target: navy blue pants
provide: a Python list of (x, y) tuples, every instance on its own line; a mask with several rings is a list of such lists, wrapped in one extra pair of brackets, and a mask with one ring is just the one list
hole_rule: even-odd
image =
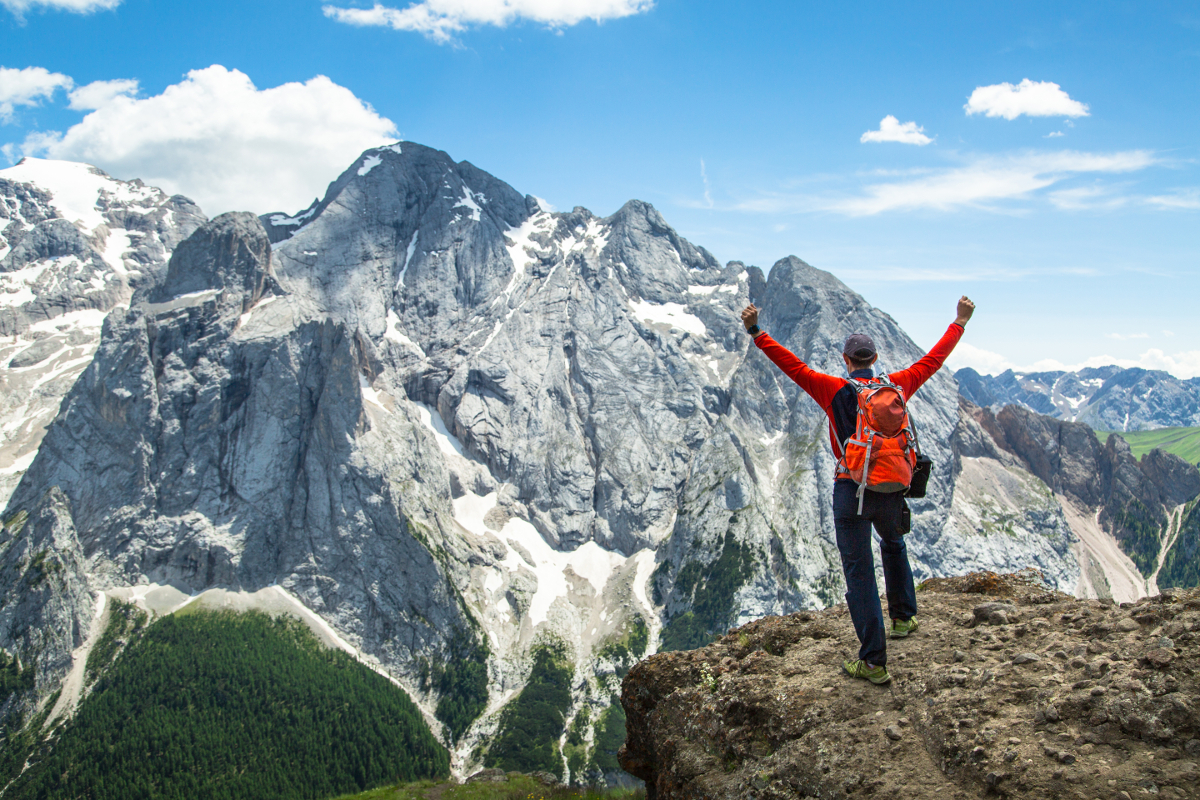
[(859, 657), (873, 665), (886, 665), (886, 629), (874, 569), (871, 532), (872, 524), (881, 539), (880, 548), (890, 619), (908, 619), (916, 615), (916, 592), (901, 528), (902, 493), (865, 492), (862, 515), (858, 514), (857, 483), (843, 479), (834, 481), (833, 503), (835, 531), (847, 588), (846, 599), (853, 624), (860, 643)]

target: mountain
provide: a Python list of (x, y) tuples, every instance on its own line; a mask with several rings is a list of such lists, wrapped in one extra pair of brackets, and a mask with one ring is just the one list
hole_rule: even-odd
[[(1015, 456), (1024, 468), (1044, 482), (1058, 497), (1074, 531), (1087, 546), (1081, 561), (1085, 582), (1100, 583), (1091, 590), (1100, 596), (1137, 596), (1142, 591), (1157, 595), (1159, 587), (1187, 587), (1199, 585), (1193, 558), (1200, 544), (1195, 534), (1200, 522), (1196, 499), (1200, 492), (1200, 472), (1195, 465), (1156, 448), (1138, 460), (1122, 437), (1111, 435), (1103, 445), (1089, 426), (1039, 415), (1012, 404), (996, 413), (967, 404), (966, 411), (989, 435), (990, 443)], [(1111, 536), (1121, 550), (1106, 547)]]
[(0, 427), (0, 505), (6, 501), (36, 453), (45, 428), (58, 412), (59, 404), (94, 354), (105, 314), (118, 305), (127, 305), (135, 289), (160, 282), (173, 249), (206, 220), (198, 208), (184, 197), (168, 195), (139, 181), (117, 181), (96, 168), (77, 163), (26, 158), (16, 166), (0, 171), (0, 337), (0, 418), (10, 423)]
[[(71, 680), (96, 642), (101, 595), (129, 599), (154, 612), (153, 596), (222, 590), (243, 598), (279, 596), (308, 610), (313, 624), (403, 685), (452, 754), (453, 769), (514, 764), (592, 780), (619, 777), (611, 751), (625, 724), (611, 702), (627, 669), (647, 652), (704, 645), (731, 627), (767, 615), (836, 605), (844, 591), (829, 505), (834, 467), (823, 412), (754, 348), (738, 315), (749, 301), (761, 307), (760, 324), (817, 370), (841, 372), (840, 342), (850, 330), (871, 334), (890, 364), (913, 363), (925, 353), (895, 322), (831, 275), (790, 256), (763, 270), (716, 258), (679, 236), (651, 205), (634, 200), (603, 219), (582, 208), (556, 213), (469, 163), (412, 142), (367, 151), (302, 214), (226, 214), (203, 224), (175, 248), (167, 267), (108, 315), (94, 356), (68, 393), (8, 504), (0, 537), (0, 644), (20, 674), (20, 686), (0, 708), (0, 718), (26, 718), (64, 685), (63, 715), (86, 694)], [(1040, 473), (959, 397), (955, 379), (943, 370), (927, 383), (911, 404), (925, 450), (937, 464), (927, 498), (915, 501), (908, 547), (917, 578), (1033, 566), (1058, 590), (1100, 592), (1110, 585), (1080, 573), (1086, 554), (1114, 539), (1081, 540), (1051, 470)]]
[(1018, 374), (1008, 370), (997, 376), (981, 375), (971, 368), (960, 369), (955, 374), (961, 395), (977, 405), (995, 410), (1010, 404), (1022, 406), (1038, 413), (1073, 422), (1082, 422), (1097, 430), (1114, 431), (1140, 431), (1171, 427), (1200, 427), (1200, 377), (1182, 381), (1162, 371), (1107, 366), (1099, 368), (1087, 368), (1074, 372), (1057, 371)]

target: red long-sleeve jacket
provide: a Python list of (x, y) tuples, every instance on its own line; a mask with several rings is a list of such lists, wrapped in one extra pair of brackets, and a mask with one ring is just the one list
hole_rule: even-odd
[[(848, 379), (815, 371), (763, 331), (755, 337), (754, 343), (777, 366), (811, 396), (826, 413), (830, 421), (830, 438), (834, 455), (840, 459), (842, 454), (842, 443), (854, 434), (857, 412), (857, 396)], [(920, 360), (908, 368), (888, 375), (889, 380), (901, 388), (907, 400), (941, 367), (964, 333), (964, 327), (953, 322), (936, 345)], [(849, 378), (863, 381), (873, 376), (872, 370), (866, 369), (853, 371)]]

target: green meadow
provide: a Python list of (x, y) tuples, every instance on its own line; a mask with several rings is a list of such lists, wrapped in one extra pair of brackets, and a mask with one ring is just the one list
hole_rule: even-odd
[(1097, 431), (1097, 435), (1106, 443), (1110, 435), (1118, 435), (1130, 445), (1133, 455), (1139, 459), (1144, 455), (1154, 449), (1160, 449), (1173, 454), (1193, 464), (1200, 464), (1200, 427), (1176, 427), (1148, 431), (1128, 432), (1109, 432)]

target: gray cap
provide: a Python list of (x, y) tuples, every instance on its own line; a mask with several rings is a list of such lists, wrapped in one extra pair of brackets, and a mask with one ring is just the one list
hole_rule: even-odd
[(843, 350), (844, 354), (852, 359), (859, 361), (864, 361), (876, 355), (877, 351), (874, 343), (870, 337), (865, 334), (855, 333), (846, 338)]

